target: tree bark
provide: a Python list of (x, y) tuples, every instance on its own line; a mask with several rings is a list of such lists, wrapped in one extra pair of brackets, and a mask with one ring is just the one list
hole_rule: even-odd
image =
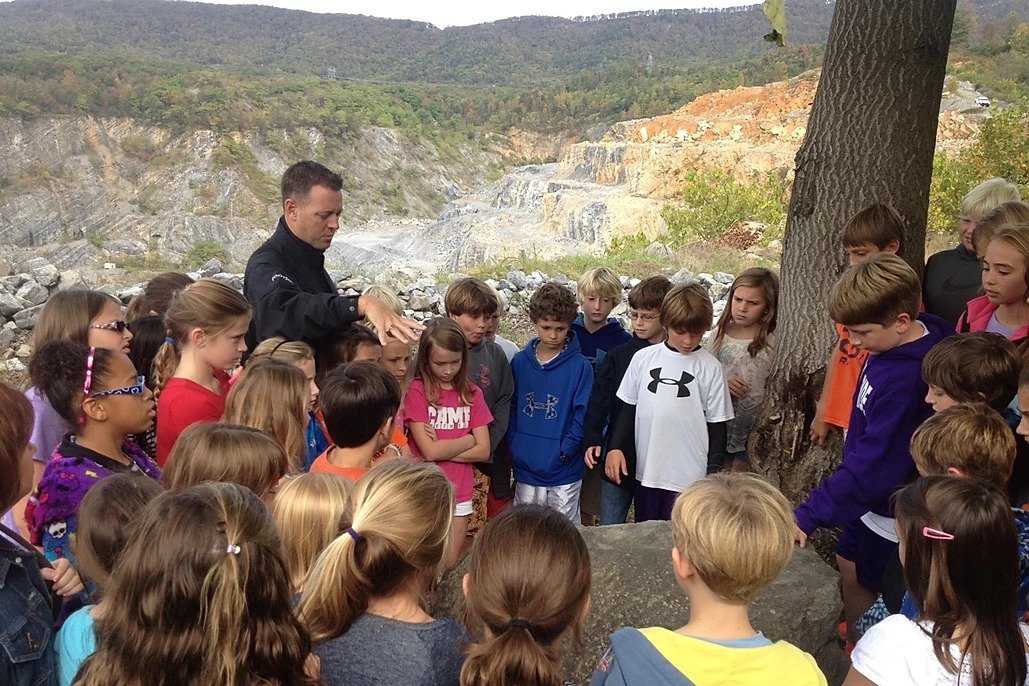
[(810, 445), (808, 429), (819, 396), (826, 363), (837, 339), (827, 308), (828, 293), (846, 265), (840, 237), (846, 220), (871, 203), (888, 203), (898, 210), (907, 223), (902, 256), (920, 273), (923, 267), (927, 210), (938, 117), (956, 0), (837, 0), (823, 66), (803, 144), (796, 157), (796, 170), (785, 235), (775, 364), (768, 381), (761, 417), (752, 434), (749, 452), (755, 470), (771, 478), (793, 502), (799, 502), (839, 464), (841, 443), (838, 438), (822, 449)]

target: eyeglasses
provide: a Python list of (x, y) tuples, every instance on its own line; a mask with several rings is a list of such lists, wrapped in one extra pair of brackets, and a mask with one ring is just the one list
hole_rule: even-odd
[(102, 324), (91, 324), (89, 328), (93, 329), (114, 331), (118, 333), (124, 333), (127, 327), (127, 323), (123, 320), (117, 320)]
[(146, 389), (145, 384), (145, 375), (138, 375), (136, 385), (102, 391), (92, 394), (91, 398), (95, 399), (104, 397), (122, 395), (140, 395), (144, 393)]
[(660, 315), (650, 314), (646, 314), (632, 310), (628, 310), (628, 316), (630, 320), (640, 320), (646, 322), (652, 322), (660, 319)]

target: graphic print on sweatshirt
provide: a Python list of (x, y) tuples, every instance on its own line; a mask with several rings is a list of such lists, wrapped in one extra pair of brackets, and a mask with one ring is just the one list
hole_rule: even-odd
[(864, 414), (865, 406), (867, 400), (873, 389), (868, 380), (867, 375), (862, 376), (858, 393), (856, 397), (856, 408)]
[(545, 401), (537, 401), (534, 393), (530, 392), (525, 395), (525, 406), (522, 411), (529, 417), (534, 417), (537, 411), (544, 412), (544, 420), (552, 420), (558, 418), (558, 412), (557, 407), (560, 402), (559, 398), (550, 394), (546, 395)]
[(696, 377), (685, 371), (681, 371), (680, 378), (668, 377), (662, 377), (662, 367), (657, 367), (649, 370), (649, 375), (651, 380), (647, 386), (647, 390), (651, 393), (656, 395), (659, 391), (659, 387), (664, 385), (677, 387), (676, 398), (686, 398), (692, 396), (689, 387), (689, 383), (694, 381)]
[(484, 363), (480, 365), (478, 372), (469, 374), (469, 378), (485, 392), (491, 385), (491, 367)]
[(428, 408), (429, 424), (436, 430), (468, 429), (470, 427), (471, 407), (466, 405), (458, 407), (435, 407), (429, 404)]

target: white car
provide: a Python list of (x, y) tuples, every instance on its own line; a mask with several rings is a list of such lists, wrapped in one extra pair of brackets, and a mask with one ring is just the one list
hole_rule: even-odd
[(978, 96), (975, 100), (975, 104), (980, 107), (987, 108), (991, 107), (991, 102), (989, 98), (985, 96)]

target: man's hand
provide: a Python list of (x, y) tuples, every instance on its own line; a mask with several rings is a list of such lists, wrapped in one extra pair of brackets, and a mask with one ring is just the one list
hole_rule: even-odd
[(584, 456), (584, 461), (587, 468), (593, 469), (596, 465), (601, 456), (601, 446), (591, 446), (586, 449)]
[(728, 379), (728, 385), (731, 397), (734, 399), (738, 399), (747, 395), (750, 389), (749, 385), (738, 376), (734, 375)]
[(53, 568), (44, 568), (39, 571), (44, 579), (53, 583), (53, 591), (63, 597), (71, 597), (83, 591), (84, 585), (76, 571), (66, 558), (58, 558), (53, 564)]
[(620, 485), (623, 476), (628, 476), (627, 467), (624, 452), (620, 450), (612, 450), (607, 453), (605, 465), (605, 475), (615, 483)]
[(802, 548), (806, 547), (808, 537), (806, 533), (802, 530), (795, 523), (794, 530), (794, 541)]
[(420, 334), (426, 327), (415, 321), (398, 315), (374, 296), (362, 295), (358, 299), (358, 312), (368, 323), (375, 327), (381, 343), (384, 345), (392, 339), (407, 343), (416, 343)]

